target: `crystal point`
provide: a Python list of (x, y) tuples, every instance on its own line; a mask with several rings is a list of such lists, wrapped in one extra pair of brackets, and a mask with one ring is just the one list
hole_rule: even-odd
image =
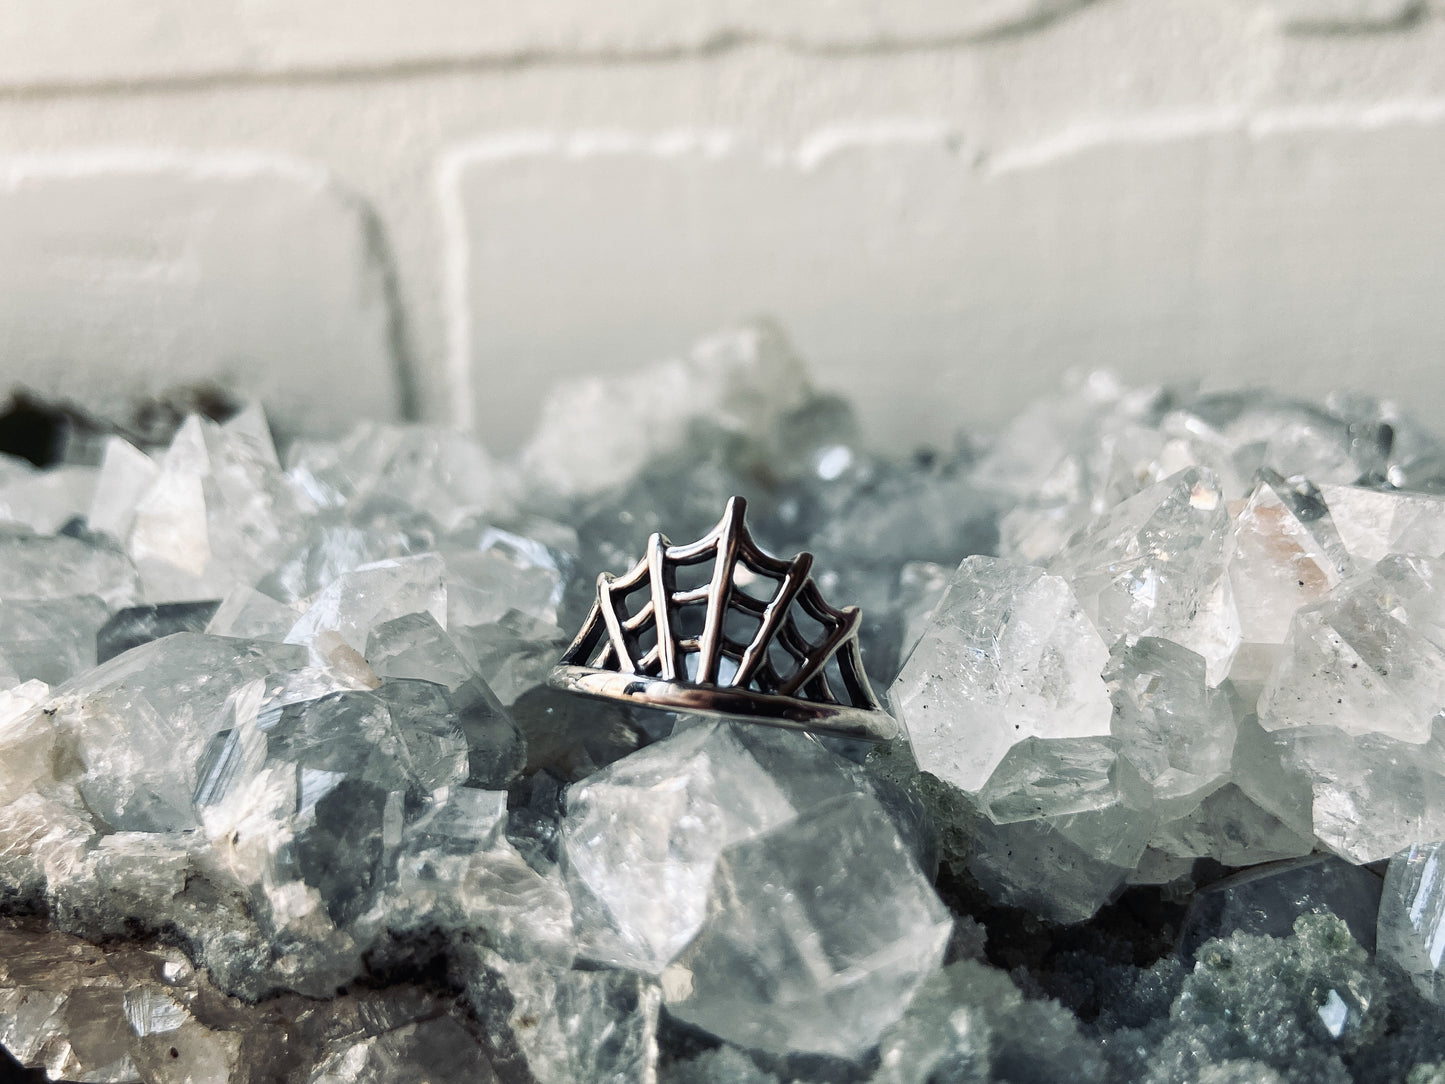
[(1029, 737), (1054, 738), (1107, 735), (1111, 710), (1101, 673), (1109, 651), (1063, 580), (1035, 568), (984, 557), (969, 557), (960, 565), (888, 695), (909, 733), (920, 767), (969, 792), (978, 791), (1014, 744)]
[(733, 844), (719, 855), (706, 915), (694, 939), (661, 977), (668, 1010), (677, 1017), (740, 1045), (781, 1053), (814, 1052), (849, 1058), (860, 1056), (898, 1018), (911, 995), (941, 961), (952, 922), (879, 803), (868, 795), (854, 794), (828, 800), (801, 816), (760, 835)]

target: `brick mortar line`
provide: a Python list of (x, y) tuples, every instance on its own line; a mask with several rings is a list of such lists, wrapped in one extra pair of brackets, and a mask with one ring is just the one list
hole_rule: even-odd
[(855, 58), (900, 56), (952, 51), (966, 48), (983, 49), (1031, 34), (1052, 23), (1066, 21), (1078, 8), (1003, 27), (943, 34), (880, 36), (856, 42), (810, 42), (800, 38), (724, 29), (695, 42), (635, 48), (607, 49), (528, 48), (386, 61), (339, 62), (331, 65), (297, 65), (270, 69), (237, 67), (171, 74), (4, 82), (0, 75), (0, 101), (106, 95), (185, 93), (258, 85), (320, 85), (411, 80), (458, 74), (504, 73), (551, 67), (599, 68), (670, 64), (719, 58), (752, 49), (775, 49), (802, 58)]

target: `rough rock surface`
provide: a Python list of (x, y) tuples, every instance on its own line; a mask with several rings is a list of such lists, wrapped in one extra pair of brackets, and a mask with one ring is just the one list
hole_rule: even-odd
[[(1004, 434), (903, 463), (869, 449), (844, 402), (818, 393), (775, 329), (751, 329), (708, 341), (686, 362), (636, 379), (686, 394), (694, 408), (641, 433), (616, 426), (616, 391), (582, 381), (557, 400), (523, 457), (499, 463), (460, 433), (365, 424), (338, 440), (304, 439), (279, 454), (259, 412), (182, 422), (168, 447), (136, 448), (113, 436), (87, 464), (0, 467), (0, 915), (0, 1046), (52, 1078), (103, 1081), (1149, 1081), (1429, 1081), (1445, 1063), (1439, 842), (1445, 838), (1445, 576), (1445, 448), (1386, 403), (1130, 390), (1098, 377), (1027, 412)], [(632, 709), (548, 690), (546, 671), (589, 605), (597, 572), (626, 570), (654, 529), (684, 542), (710, 528), (732, 493), (748, 497), (755, 537), (773, 553), (810, 549), (826, 597), (864, 606), (863, 661), (906, 725), (908, 738), (881, 747)]]

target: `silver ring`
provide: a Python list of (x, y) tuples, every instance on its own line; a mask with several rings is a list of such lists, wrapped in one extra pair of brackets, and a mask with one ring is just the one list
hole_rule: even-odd
[[(675, 547), (662, 533), (651, 534), (645, 556), (625, 575), (599, 574), (596, 600), (578, 635), (549, 676), (549, 685), (567, 691), (664, 710), (713, 716), (834, 736), (883, 741), (899, 736), (898, 723), (880, 706), (863, 668), (857, 639), (862, 613), (855, 607), (834, 608), (824, 601), (811, 575), (812, 555), (803, 552), (788, 562), (771, 556), (756, 545), (745, 524), (745, 499), (732, 496), (719, 524), (695, 543)], [(679, 587), (679, 576), (690, 572), (701, 583)]]

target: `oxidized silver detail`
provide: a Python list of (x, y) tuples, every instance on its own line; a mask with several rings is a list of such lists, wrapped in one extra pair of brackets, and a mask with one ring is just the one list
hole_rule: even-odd
[[(862, 665), (857, 637), (862, 615), (856, 607), (835, 608), (825, 603), (811, 575), (812, 555), (804, 552), (786, 562), (758, 548), (745, 525), (745, 499), (733, 496), (717, 526), (695, 543), (676, 547), (660, 532), (650, 536), (645, 556), (624, 576), (602, 573), (597, 582), (597, 598), (579, 634), (549, 676), (549, 685), (569, 691), (672, 711), (702, 714), (839, 736), (885, 741), (898, 735), (899, 727), (877, 700)], [(707, 582), (678, 589), (678, 573), (712, 562)]]

